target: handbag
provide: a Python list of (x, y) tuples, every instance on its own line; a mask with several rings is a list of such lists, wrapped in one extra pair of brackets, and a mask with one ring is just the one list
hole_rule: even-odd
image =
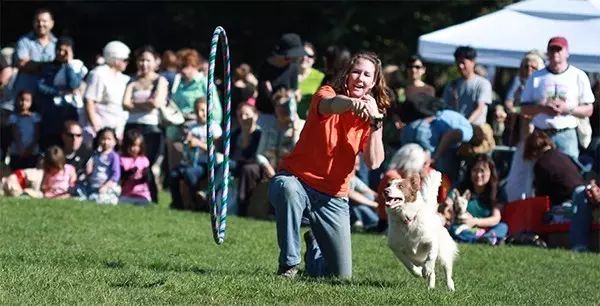
[[(173, 100), (170, 97), (165, 104), (159, 107), (161, 125), (165, 126), (174, 125), (180, 125), (186, 121), (182, 112)], [(175, 77), (171, 91), (171, 96), (174, 95), (177, 88), (179, 84), (182, 76), (178, 73)]]

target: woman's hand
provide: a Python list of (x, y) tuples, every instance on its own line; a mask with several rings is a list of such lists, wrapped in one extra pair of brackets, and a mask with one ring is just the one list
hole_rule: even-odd
[(460, 221), (469, 227), (473, 227), (477, 226), (478, 222), (478, 219), (473, 217), (470, 213), (466, 212), (462, 217)]

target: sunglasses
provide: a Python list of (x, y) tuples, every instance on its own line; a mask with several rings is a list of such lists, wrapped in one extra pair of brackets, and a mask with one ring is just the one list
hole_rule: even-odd
[(550, 46), (549, 48), (548, 46), (548, 50), (549, 54), (551, 52), (560, 52), (563, 48), (559, 46)]
[(306, 54), (305, 57), (312, 58), (316, 57), (315, 56), (314, 54)]
[(82, 134), (66, 133), (65, 134), (65, 135), (71, 138), (77, 138), (82, 137)]
[(412, 69), (414, 68), (415, 69), (421, 69), (425, 66), (419, 65), (412, 65), (408, 67)]

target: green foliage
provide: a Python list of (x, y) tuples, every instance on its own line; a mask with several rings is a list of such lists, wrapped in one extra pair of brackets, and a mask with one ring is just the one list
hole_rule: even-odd
[(445, 289), (441, 270), (438, 279), (438, 289), (427, 291), (424, 280), (412, 277), (399, 263), (388, 249), (384, 236), (359, 234), (353, 235), (354, 278), (349, 282), (301, 277), (293, 281), (275, 276), (277, 251), (274, 223), (230, 216), (225, 244), (218, 247), (212, 240), (208, 214), (174, 211), (166, 208), (166, 201), (157, 207), (105, 206), (66, 200), (50, 201), (1, 198), (0, 210), (0, 304), (297, 304), (301, 305), (444, 304), (571, 304), (588, 305), (597, 304), (600, 298), (597, 286), (600, 275), (600, 259), (596, 254), (576, 254), (562, 250), (546, 250), (522, 247), (492, 247), (476, 245), (460, 245), (461, 254), (455, 267), (456, 293), (450, 293)]

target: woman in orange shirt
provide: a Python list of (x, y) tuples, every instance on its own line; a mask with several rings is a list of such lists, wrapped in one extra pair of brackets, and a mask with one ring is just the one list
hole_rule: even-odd
[(307, 119), (299, 140), (294, 149), (282, 162), (279, 173), (272, 179), (269, 188), (269, 199), (275, 209), (278, 244), (280, 249), (278, 274), (287, 277), (293, 277), (297, 274), (300, 261), (300, 226), (303, 215), (309, 219), (311, 228), (304, 236), (307, 246), (305, 257), (306, 271), (310, 276), (323, 276), (327, 275), (350, 278), (352, 271), (348, 186), (357, 153), (362, 152), (367, 165), (372, 169), (378, 168), (384, 159), (384, 150), (382, 140), (382, 119), (389, 102), (386, 85), (381, 70), (381, 62), (375, 53), (361, 52), (354, 56), (345, 70), (331, 85), (322, 86), (312, 98)]

